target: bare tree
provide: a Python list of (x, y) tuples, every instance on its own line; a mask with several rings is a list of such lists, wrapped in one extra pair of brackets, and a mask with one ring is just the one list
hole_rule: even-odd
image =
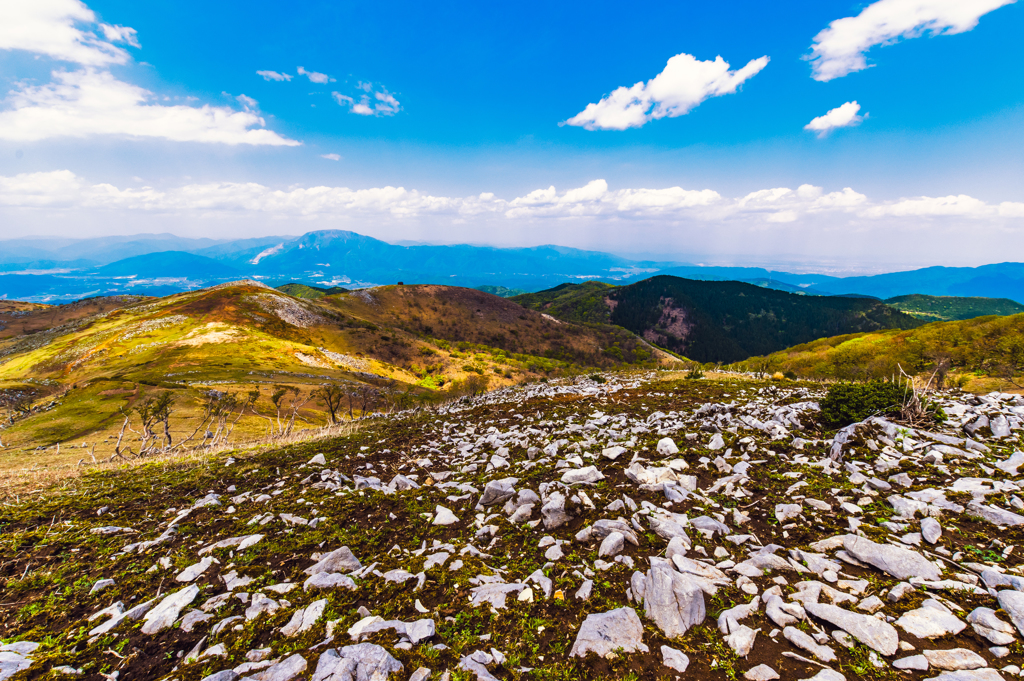
[(374, 386), (366, 385), (359, 386), (358, 393), (361, 407), (360, 409), (362, 417), (365, 417), (371, 408), (374, 407), (379, 398), (379, 391)]
[(32, 409), (33, 398), (32, 394), (24, 391), (16, 390), (0, 392), (0, 406), (7, 410), (7, 418), (8, 424), (13, 424), (16, 419), (26, 416), (31, 413)]
[(310, 394), (323, 403), (329, 413), (330, 423), (334, 426), (338, 421), (336, 414), (341, 409), (344, 390), (340, 385), (333, 383), (324, 383)]

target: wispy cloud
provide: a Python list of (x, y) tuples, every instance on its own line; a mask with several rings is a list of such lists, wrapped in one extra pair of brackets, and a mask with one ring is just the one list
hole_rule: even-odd
[(299, 75), (304, 75), (312, 82), (318, 84), (325, 84), (329, 82), (335, 82), (335, 79), (326, 74), (313, 71), (307, 71), (304, 67), (300, 66), (296, 69)]
[(264, 78), (264, 80), (269, 81), (286, 82), (291, 81), (293, 77), (291, 74), (269, 70), (263, 70), (255, 72)]
[(860, 123), (867, 115), (859, 115), (860, 105), (855, 101), (851, 101), (830, 110), (825, 114), (814, 118), (803, 129), (816, 132), (819, 137), (824, 137), (832, 130), (839, 128), (854, 126)]
[(338, 154), (334, 153), (329, 153), (321, 155), (321, 159), (322, 158), (333, 161), (340, 161), (342, 157)]
[(828, 81), (868, 68), (865, 53), (874, 46), (891, 44), (903, 39), (915, 38), (929, 33), (933, 35), (963, 33), (976, 27), (981, 16), (1006, 5), (1011, 4), (1016, 0), (879, 0), (863, 9), (857, 16), (838, 19), (831, 22), (828, 27), (815, 36), (808, 59), (812, 65), (813, 79), (821, 81)]
[[(26, 51), (79, 65), (76, 70), (56, 69), (51, 73), (51, 82), (41, 85), (18, 84), (9, 94), (0, 113), (0, 139), (28, 141), (67, 137), (85, 138), (99, 134), (135, 138), (157, 138), (176, 141), (260, 145), (292, 146), (301, 144), (265, 129), (265, 121), (256, 112), (256, 101), (243, 95), (237, 98), (246, 110), (237, 111), (227, 107), (173, 105), (161, 104), (154, 93), (118, 79), (108, 68), (111, 64), (127, 64), (131, 57), (117, 42), (139, 47), (135, 29), (98, 23), (95, 14), (79, 0), (34, 0), (30, 2), (0, 2), (0, 49)], [(93, 30), (81, 28), (82, 24), (90, 25)]]
[(357, 86), (358, 90), (363, 90), (365, 94), (357, 95), (358, 99), (352, 96), (346, 95), (336, 91), (332, 92), (332, 96), (339, 105), (349, 107), (351, 113), (367, 116), (393, 116), (401, 110), (401, 103), (385, 88), (375, 89), (372, 83), (360, 82)]
[(591, 103), (580, 113), (564, 122), (569, 125), (583, 127), (588, 130), (622, 130), (642, 126), (651, 120), (685, 115), (708, 98), (734, 93), (741, 84), (761, 71), (769, 63), (769, 57), (765, 56), (750, 61), (743, 68), (733, 71), (719, 55), (714, 61), (700, 61), (691, 55), (683, 53), (670, 58), (664, 70), (651, 80), (637, 83), (630, 87), (620, 87), (596, 103)]

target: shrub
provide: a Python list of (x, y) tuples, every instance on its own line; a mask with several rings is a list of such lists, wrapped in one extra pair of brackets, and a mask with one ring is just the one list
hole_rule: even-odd
[(897, 383), (877, 381), (862, 383), (836, 383), (830, 387), (826, 396), (820, 403), (821, 419), (827, 425), (838, 428), (860, 421), (874, 415), (884, 415), (895, 416), (899, 414), (905, 402), (910, 396), (910, 389)]
[(705, 378), (702, 368), (700, 364), (693, 364), (685, 376), (686, 379), (693, 380), (697, 380)]
[(599, 374), (593, 374), (589, 376), (589, 379), (597, 383), (602, 384), (606, 382), (605, 378)]
[(787, 379), (792, 380), (797, 380), (797, 374), (791, 370), (787, 370), (789, 371), (784, 372), (783, 376)]

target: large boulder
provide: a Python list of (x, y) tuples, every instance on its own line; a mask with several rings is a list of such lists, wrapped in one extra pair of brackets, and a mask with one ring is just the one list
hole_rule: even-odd
[(691, 576), (677, 572), (667, 565), (659, 564), (652, 567), (646, 576), (644, 583), (644, 602), (646, 615), (670, 638), (680, 637), (691, 627), (703, 622), (706, 616), (704, 593), (698, 581)]
[(585, 657), (587, 653), (593, 652), (601, 657), (607, 657), (618, 649), (624, 652), (648, 652), (648, 647), (642, 643), (643, 626), (635, 611), (628, 606), (603, 613), (590, 614), (584, 621), (570, 652), (570, 656)]
[(511, 498), (516, 492), (514, 485), (517, 480), (516, 478), (504, 478), (506, 479), (494, 480), (487, 483), (479, 503), (483, 506), (489, 506), (502, 503)]
[(359, 561), (346, 545), (336, 550), (322, 556), (318, 562), (304, 571), (308, 575), (312, 575), (320, 573), (342, 573), (351, 572), (359, 569), (361, 565)]
[(849, 611), (837, 606), (817, 603), (805, 603), (804, 607), (807, 613), (817, 618), (827, 622), (846, 632), (865, 645), (883, 655), (888, 656), (895, 654), (898, 648), (899, 640), (897, 631), (894, 627), (887, 623), (874, 617)]
[(889, 545), (878, 544), (858, 535), (846, 535), (843, 540), (844, 549), (853, 557), (877, 568), (900, 580), (906, 580), (912, 577), (916, 577), (930, 581), (935, 581), (941, 579), (941, 574), (937, 566), (917, 552)]

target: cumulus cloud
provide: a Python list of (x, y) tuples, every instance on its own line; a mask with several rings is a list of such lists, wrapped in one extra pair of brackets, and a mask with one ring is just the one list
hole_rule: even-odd
[(865, 53), (874, 46), (892, 44), (901, 39), (915, 38), (924, 35), (956, 34), (972, 30), (982, 16), (1005, 5), (1012, 4), (1016, 0), (879, 0), (865, 8), (856, 16), (834, 20), (814, 38), (808, 58), (812, 65), (812, 76), (815, 80), (828, 81), (868, 68)]
[(297, 73), (300, 75), (305, 75), (311, 82), (319, 84), (325, 84), (329, 82), (333, 82), (336, 80), (326, 74), (313, 71), (308, 71), (301, 66), (297, 67)]
[(640, 127), (652, 120), (685, 115), (708, 98), (736, 92), (740, 85), (761, 71), (769, 62), (767, 55), (750, 61), (742, 68), (734, 71), (719, 55), (714, 61), (701, 61), (684, 52), (669, 59), (664, 70), (646, 83), (641, 81), (630, 87), (620, 87), (596, 103), (589, 103), (583, 111), (563, 123), (568, 125), (582, 127), (588, 130), (623, 130), (634, 127)]
[(244, 95), (236, 97), (245, 110), (236, 111), (228, 107), (170, 105), (162, 104), (154, 93), (116, 78), (107, 68), (113, 64), (126, 64), (131, 58), (116, 42), (139, 47), (135, 29), (98, 22), (95, 14), (79, 0), (33, 0), (29, 2), (0, 2), (0, 50), (23, 50), (78, 64), (77, 70), (57, 69), (51, 73), (51, 82), (41, 85), (19, 84), (9, 93), (0, 116), (0, 140), (29, 141), (67, 137), (83, 138), (98, 135), (113, 135), (134, 138), (158, 138), (177, 141), (261, 145), (294, 146), (300, 143), (265, 129), (265, 121), (257, 114), (257, 101)]
[[(1024, 220), (1024, 203), (1008, 202), (990, 204), (969, 196), (919, 197), (877, 202), (850, 188), (828, 192), (807, 183), (794, 189), (783, 187), (765, 188), (732, 199), (710, 189), (660, 188), (610, 188), (604, 179), (594, 180), (581, 187), (559, 190), (551, 185), (508, 200), (489, 192), (467, 197), (437, 196), (405, 188), (388, 186), (364, 189), (323, 186), (277, 189), (256, 183), (216, 182), (161, 188), (147, 186), (122, 188), (106, 183), (91, 183), (67, 170), (0, 177), (0, 205), (28, 209), (48, 208), (81, 210), (102, 209), (182, 214), (249, 213), (304, 217), (335, 216), (411, 218), (428, 215), (518, 221), (547, 220), (639, 220), (724, 225), (739, 222), (769, 226), (826, 216), (830, 222), (842, 216), (862, 222), (886, 218), (916, 218), (922, 221), (950, 219), (991, 220)], [(340, 160), (337, 154), (324, 154), (323, 159)]]
[[(114, 135), (135, 138), (157, 138), (185, 142), (213, 142), (231, 144), (291, 146), (300, 144), (264, 128), (265, 120), (250, 110), (238, 112), (226, 107), (171, 105), (158, 105), (152, 92), (116, 79), (110, 72), (87, 69), (72, 71), (54, 71), (50, 84), (23, 88), (12, 93), (8, 100), (11, 109), (0, 112), (0, 140), (31, 141), (64, 137), (82, 138), (97, 135)], [(255, 104), (255, 100), (242, 96), (241, 101)]]
[[(132, 28), (97, 23), (96, 14), (79, 0), (33, 0), (25, 2), (11, 1), (0, 3), (0, 50), (21, 50), (87, 66), (98, 66), (127, 63), (130, 58), (129, 53), (113, 43), (125, 43), (135, 47), (139, 46)], [(95, 31), (84, 28), (81, 24), (95, 26), (103, 35), (102, 39)]]
[(860, 123), (866, 117), (858, 114), (861, 107), (856, 101), (851, 101), (830, 110), (826, 114), (813, 118), (803, 129), (818, 133), (818, 137), (825, 137), (832, 129), (854, 126)]
[(262, 76), (266, 81), (287, 82), (289, 81), (294, 77), (290, 74), (268, 70), (256, 71), (257, 75)]
[(351, 113), (367, 116), (393, 116), (401, 110), (400, 102), (385, 88), (375, 91), (372, 83), (366, 83), (360, 82), (356, 88), (365, 92), (357, 100), (353, 97), (336, 91), (332, 92), (332, 96), (339, 105), (348, 107)]
[(340, 161), (342, 157), (338, 154), (334, 153), (330, 153), (321, 155), (321, 159), (322, 158), (333, 161)]

